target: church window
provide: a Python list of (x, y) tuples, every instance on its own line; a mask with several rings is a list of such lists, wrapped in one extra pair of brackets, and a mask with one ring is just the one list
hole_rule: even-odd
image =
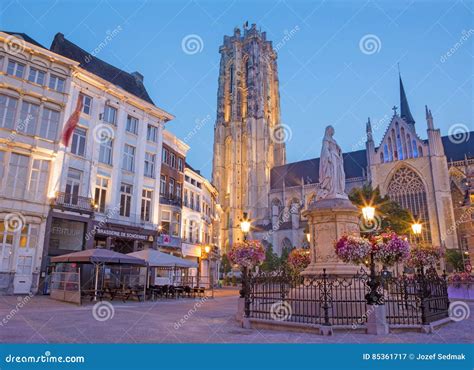
[(229, 92), (231, 93), (233, 92), (234, 78), (234, 67), (235, 66), (231, 65), (229, 71)]
[[(400, 204), (400, 206), (410, 211), (412, 215), (416, 216), (423, 225), (422, 234), (422, 240), (426, 242), (431, 242), (431, 237), (427, 199), (425, 187), (420, 177), (412, 170), (407, 167), (402, 167), (397, 170), (390, 181), (387, 193), (390, 198)], [(413, 238), (412, 234), (409, 238)]]
[(413, 156), (414, 158), (418, 158), (418, 153), (416, 140), (414, 139), (412, 140)]
[(423, 155), (423, 150), (421, 146), (419, 146), (418, 149), (418, 154), (421, 158)]
[(380, 162), (383, 163), (384, 163), (384, 153), (381, 152), (380, 155)]
[(406, 138), (407, 154), (409, 158), (413, 158), (413, 152), (411, 144), (411, 139), (409, 134), (407, 134)]
[(390, 162), (393, 161), (393, 151), (392, 140), (389, 136), (388, 141), (388, 146), (389, 160)]
[(389, 155), (388, 146), (385, 142), (384, 147), (384, 151), (383, 156), (384, 154), (384, 161), (382, 162), (386, 162), (390, 161), (389, 159)]

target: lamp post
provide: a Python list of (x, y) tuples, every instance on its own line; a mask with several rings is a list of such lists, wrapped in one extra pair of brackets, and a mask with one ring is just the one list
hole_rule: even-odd
[[(242, 287), (240, 293), (240, 297), (244, 299), (244, 311), (245, 317), (249, 317), (250, 313), (250, 300), (249, 281), (248, 283), (249, 276), (249, 272), (247, 267), (242, 267)], [(244, 244), (247, 240), (247, 236), (250, 230), (251, 223), (246, 212), (243, 213), (243, 218), (241, 221), (240, 226), (243, 236)]]
[[(366, 285), (370, 288), (370, 292), (365, 295), (366, 300), (368, 305), (379, 305), (382, 295), (378, 291), (379, 285), (380, 287), (380, 282), (376, 275), (375, 266), (374, 253), (371, 249), (370, 256), (370, 262), (369, 260), (370, 272), (369, 279)], [(362, 208), (362, 213), (365, 220), (369, 226), (373, 225), (375, 218), (375, 208), (369, 205)], [(373, 235), (373, 231), (366, 232), (369, 237)]]

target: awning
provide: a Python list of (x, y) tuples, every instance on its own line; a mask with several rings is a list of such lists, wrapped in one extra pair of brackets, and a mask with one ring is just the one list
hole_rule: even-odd
[(146, 261), (150, 267), (172, 267), (189, 268), (193, 268), (198, 267), (197, 263), (165, 253), (158, 251), (154, 249), (145, 249), (140, 251), (129, 253), (128, 256), (132, 256)]
[(142, 259), (129, 255), (120, 253), (107, 249), (96, 248), (94, 249), (89, 249), (73, 253), (58, 256), (51, 258), (51, 262), (56, 263), (93, 263), (116, 264), (123, 264), (145, 266), (146, 262)]

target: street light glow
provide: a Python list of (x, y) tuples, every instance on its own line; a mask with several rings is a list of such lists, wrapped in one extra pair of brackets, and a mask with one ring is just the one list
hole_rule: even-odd
[(375, 216), (375, 208), (371, 206), (366, 206), (362, 208), (362, 210), (363, 216), (366, 221), (371, 222), (374, 220)]

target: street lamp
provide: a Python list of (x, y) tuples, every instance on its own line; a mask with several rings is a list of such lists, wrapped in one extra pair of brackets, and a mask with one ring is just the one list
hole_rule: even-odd
[(362, 213), (364, 218), (370, 225), (374, 222), (375, 216), (375, 208), (369, 205), (362, 208)]
[(244, 237), (244, 241), (248, 240), (247, 239), (247, 234), (249, 233), (251, 224), (249, 218), (248, 220), (248, 216), (247, 212), (244, 212), (243, 215), (243, 220), (242, 218), (240, 225), (242, 233), (243, 231)]
[(310, 231), (308, 225), (304, 230), (304, 231), (306, 238), (306, 239), (309, 244), (311, 240), (311, 236)]
[[(380, 304), (380, 300), (382, 296), (378, 291), (378, 287), (380, 286), (380, 282), (376, 275), (375, 266), (374, 252), (375, 251), (371, 250), (370, 255), (370, 259), (369, 263), (370, 267), (370, 276), (367, 282), (368, 287), (370, 288), (370, 292), (366, 294), (365, 299), (366, 297), (367, 304), (372, 305), (376, 305)], [(369, 205), (362, 208), (362, 214), (366, 222), (370, 225), (372, 225), (375, 219), (375, 208)], [(370, 232), (367, 233), (370, 237), (373, 233), (369, 231)]]

